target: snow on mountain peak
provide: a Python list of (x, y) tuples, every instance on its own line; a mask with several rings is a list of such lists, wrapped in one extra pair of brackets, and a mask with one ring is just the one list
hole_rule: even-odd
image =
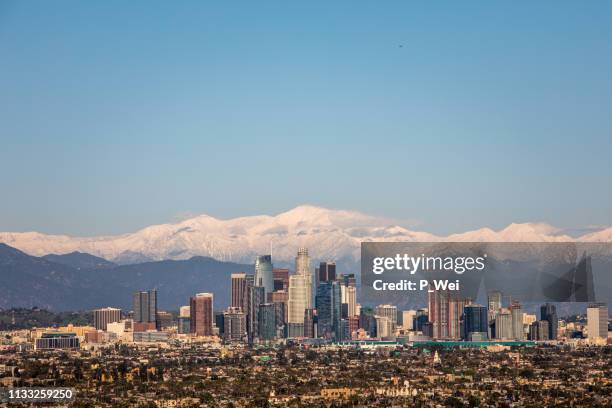
[[(273, 252), (274, 259), (281, 263), (290, 264), (294, 258), (298, 247), (308, 247), (316, 259), (358, 259), (361, 241), (392, 241), (421, 242), (449, 241), (472, 242), (546, 242), (575, 240), (549, 225), (538, 223), (511, 224), (498, 232), (488, 228), (442, 237), (425, 232), (413, 231), (398, 225), (390, 219), (368, 215), (355, 211), (330, 209), (311, 205), (302, 205), (274, 216), (266, 215), (247, 216), (224, 220), (203, 214), (174, 223), (153, 225), (132, 233), (115, 236), (86, 238), (63, 235), (48, 235), (35, 232), (17, 233), (0, 233), (0, 241), (30, 254), (39, 256), (51, 253), (61, 254), (76, 251), (85, 252), (111, 260), (135, 259), (139, 256), (150, 260), (173, 259), (187, 259), (195, 255), (208, 256), (221, 260), (251, 263), (256, 255)], [(577, 240), (612, 241), (612, 228), (587, 235)]]

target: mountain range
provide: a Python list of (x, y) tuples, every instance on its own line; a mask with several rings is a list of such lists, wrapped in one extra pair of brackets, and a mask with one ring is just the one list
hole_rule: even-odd
[(231, 286), (230, 274), (239, 271), (253, 273), (253, 265), (245, 265), (218, 261), (208, 257), (193, 257), (187, 260), (169, 260), (127, 265), (117, 265), (88, 254), (76, 253), (38, 257), (32, 256), (0, 242), (0, 309), (14, 307), (38, 307), (54, 311), (87, 310), (109, 306), (119, 307), (125, 310), (132, 310), (132, 292), (156, 288), (159, 292), (158, 302), (161, 309), (175, 310), (181, 305), (188, 304), (189, 297), (198, 292), (214, 292), (215, 307), (221, 309), (229, 305), (230, 301)]
[(361, 241), (448, 242), (553, 242), (557, 241), (612, 242), (612, 227), (577, 237), (572, 237), (549, 225), (540, 223), (512, 224), (498, 231), (487, 228), (446, 236), (440, 236), (425, 232), (413, 231), (382, 217), (369, 216), (355, 211), (329, 209), (307, 205), (303, 205), (275, 216), (263, 215), (242, 217), (224, 220), (205, 215), (196, 216), (179, 222), (150, 226), (135, 232), (113, 236), (87, 237), (74, 237), (66, 235), (52, 235), (35, 232), (0, 232), (0, 241), (33, 256), (41, 256), (49, 254), (68, 254), (76, 251), (91, 254), (117, 264), (127, 264), (165, 260), (186, 260), (196, 256), (206, 256), (221, 261), (245, 263), (251, 264), (257, 254), (272, 253), (274, 261), (280, 265), (292, 265), (298, 247), (308, 247), (313, 260), (335, 260), (350, 266), (358, 264)]

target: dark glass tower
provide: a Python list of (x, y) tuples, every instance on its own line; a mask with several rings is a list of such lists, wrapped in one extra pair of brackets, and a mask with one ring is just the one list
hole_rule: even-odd
[(488, 327), (487, 308), (479, 305), (469, 305), (464, 307), (464, 333), (465, 339), (469, 339), (476, 333), (482, 338), (488, 338)]
[(321, 282), (318, 287), (315, 301), (316, 305), (318, 320), (318, 330), (319, 336), (340, 339), (341, 303), (341, 289), (339, 283), (334, 281)]
[(148, 291), (142, 291), (134, 293), (133, 298), (134, 321), (142, 323), (155, 323), (157, 314), (157, 290), (150, 290)]
[(556, 310), (556, 306), (553, 304), (547, 303), (542, 305), (540, 309), (540, 320), (548, 322), (548, 340), (556, 340), (558, 336), (558, 319)]

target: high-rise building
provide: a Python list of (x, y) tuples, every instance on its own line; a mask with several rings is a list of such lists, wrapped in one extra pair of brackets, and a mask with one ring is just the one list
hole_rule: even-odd
[(157, 313), (157, 290), (150, 290), (148, 291), (142, 291), (134, 293), (133, 298), (134, 320), (135, 322), (144, 323), (151, 323), (155, 324)]
[(539, 320), (541, 321), (536, 321), (530, 324), (529, 329), (529, 339), (536, 341), (549, 340), (549, 322), (546, 320)]
[(494, 325), (494, 337), (497, 339), (513, 339), (513, 334), (512, 315), (508, 309), (501, 308), (495, 318)]
[(272, 293), (271, 302), (275, 304), (277, 309), (277, 313), (281, 313), (277, 317), (278, 320), (276, 325), (281, 326), (287, 323), (288, 304), (287, 306), (288, 300), (288, 293), (284, 290), (280, 290)]
[(341, 298), (342, 304), (347, 304), (347, 318), (353, 316), (357, 315), (356, 309), (357, 303), (357, 287), (341, 285)]
[(247, 285), (246, 273), (231, 273), (231, 307), (238, 308), (244, 311), (246, 309), (244, 303), (246, 298), (245, 293)]
[(310, 258), (308, 254), (308, 248), (299, 248), (298, 253), (295, 259), (295, 273), (299, 275), (306, 275), (310, 276)]
[(255, 282), (254, 286), (264, 287), (264, 299), (268, 299), (269, 295), (274, 291), (274, 286), (273, 267), (271, 257), (271, 255), (262, 255), (256, 257), (255, 264)]
[(287, 291), (289, 283), (289, 269), (285, 268), (273, 268), (274, 287), (274, 291), (282, 290)]
[(558, 319), (555, 304), (546, 303), (540, 307), (540, 320), (548, 322), (548, 340), (556, 340), (558, 336)]
[(249, 343), (253, 343), (254, 339), (259, 337), (259, 319), (260, 305), (266, 303), (265, 298), (265, 288), (260, 286), (250, 286), (249, 288), (247, 321), (247, 334), (248, 332)]
[(589, 305), (587, 309), (587, 325), (588, 337), (589, 339), (604, 338), (604, 339), (608, 337), (608, 315), (609, 313), (607, 303), (595, 303)]
[(486, 307), (479, 305), (468, 305), (464, 307), (464, 338), (467, 340), (482, 340), (488, 338), (488, 312)]
[(376, 332), (376, 326), (375, 313), (373, 309), (369, 307), (362, 307), (360, 311), (359, 318), (359, 328), (363, 329), (371, 336), (375, 336)]
[(258, 321), (258, 326), (259, 340), (275, 340), (277, 331), (276, 328), (276, 314), (275, 305), (272, 303), (264, 303), (259, 306)]
[(379, 338), (390, 337), (394, 335), (394, 328), (392, 320), (388, 316), (380, 315), (375, 315), (376, 323), (376, 336)]
[[(423, 327), (423, 324), (428, 323), (429, 321), (428, 309), (418, 309), (413, 323), (413, 330), (416, 331), (422, 331)], [(429, 337), (433, 337), (433, 335)], [(432, 327), (433, 329), (433, 324)]]
[(433, 338), (440, 339), (457, 339), (461, 338), (461, 318), (463, 314), (464, 307), (472, 302), (468, 299), (458, 299), (454, 294), (444, 291), (433, 290), (432, 292), (428, 292), (429, 320), (433, 327)]
[(406, 330), (413, 330), (414, 324), (414, 320), (416, 316), (417, 312), (416, 310), (406, 310), (402, 311), (402, 327)]
[(224, 323), (223, 338), (227, 341), (243, 341), (245, 338), (247, 333), (246, 328), (246, 316), (244, 312), (238, 307), (229, 307), (224, 313)]
[(213, 334), (218, 336), (222, 338), (224, 337), (225, 323), (225, 317), (224, 312), (214, 312), (214, 321)]
[(305, 248), (300, 248), (295, 262), (296, 266), (296, 274), (289, 277), (288, 321), (288, 323), (297, 324), (304, 324), (304, 313), (305, 309), (312, 308), (312, 276), (310, 272), (308, 250)]
[(336, 280), (336, 262), (321, 262), (317, 269), (317, 273), (318, 283), (327, 282)]
[(190, 329), (192, 333), (198, 336), (213, 336), (213, 293), (200, 293), (190, 298)]
[(523, 340), (524, 338), (523, 315), (522, 306), (516, 301), (512, 303), (510, 308), (512, 320), (512, 337), (517, 340)]
[(318, 333), (321, 337), (339, 339), (341, 314), (341, 288), (337, 281), (322, 281), (317, 288), (316, 302), (316, 306), (318, 322)]
[(389, 325), (389, 334), (382, 336), (379, 333), (378, 337), (385, 337), (394, 335), (397, 324), (397, 307), (394, 305), (385, 304), (387, 305), (380, 305), (376, 307), (375, 316), (387, 317)]
[(107, 308), (97, 309), (93, 311), (94, 327), (98, 330), (102, 330), (106, 331), (108, 323), (120, 322), (121, 318), (121, 309), (109, 307)]

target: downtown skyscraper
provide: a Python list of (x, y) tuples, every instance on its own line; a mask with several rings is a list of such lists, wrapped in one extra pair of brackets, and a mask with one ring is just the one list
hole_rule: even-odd
[(199, 293), (190, 298), (190, 332), (198, 336), (213, 336), (213, 293)]
[(312, 276), (310, 270), (310, 260), (307, 248), (299, 248), (297, 256), (295, 260), (295, 274), (289, 277), (288, 321), (289, 324), (304, 324), (305, 310), (312, 308)]
[(271, 255), (262, 255), (256, 257), (255, 264), (255, 281), (254, 286), (264, 287), (264, 299), (267, 301), (271, 294), (274, 290), (274, 284), (273, 267), (272, 262)]
[(133, 303), (134, 321), (140, 323), (155, 323), (157, 314), (157, 290), (145, 291), (135, 292), (133, 296)]

